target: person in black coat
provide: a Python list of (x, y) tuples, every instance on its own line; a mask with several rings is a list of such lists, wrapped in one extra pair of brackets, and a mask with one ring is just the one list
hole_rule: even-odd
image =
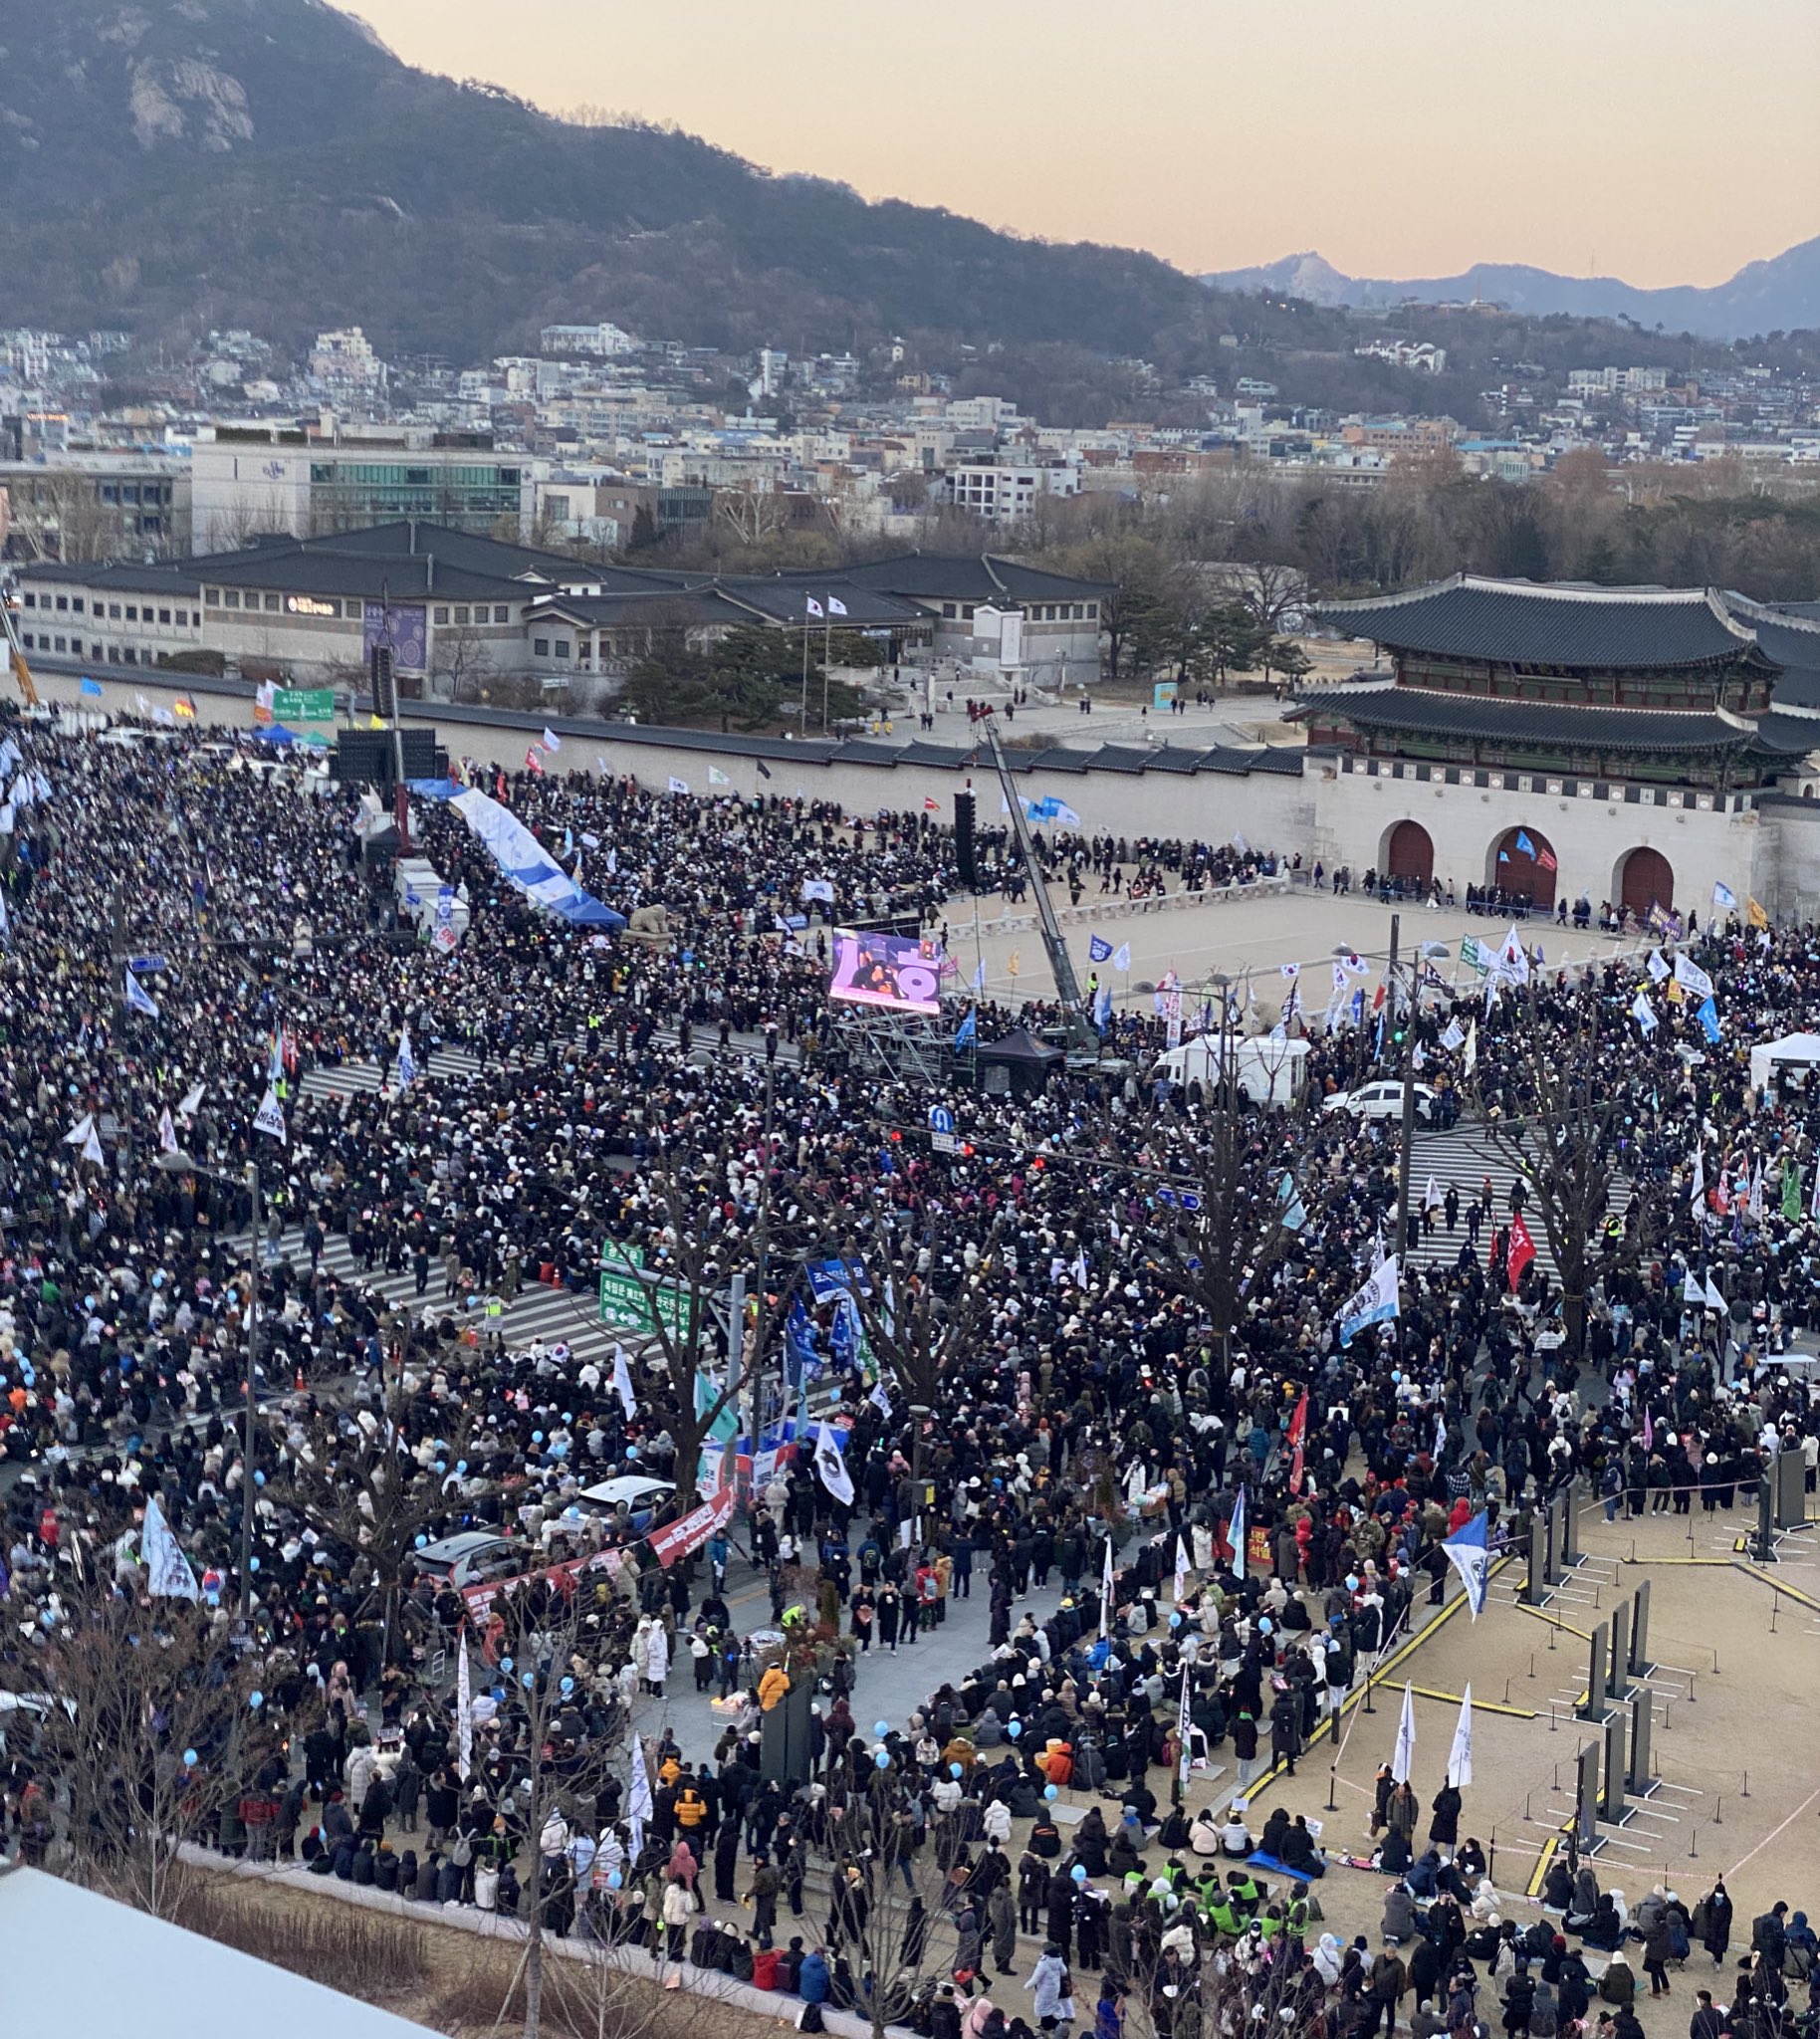
[(1437, 1794), (1432, 1804), (1432, 1818), (1429, 1836), (1431, 1842), (1450, 1851), (1457, 1846), (1462, 1805), (1462, 1794), (1452, 1783), (1446, 1783)]
[(1063, 1961), (1067, 1961), (1072, 1940), (1072, 1926), (1076, 1897), (1071, 1875), (1059, 1868), (1048, 1884), (1047, 1938), (1053, 1942)]

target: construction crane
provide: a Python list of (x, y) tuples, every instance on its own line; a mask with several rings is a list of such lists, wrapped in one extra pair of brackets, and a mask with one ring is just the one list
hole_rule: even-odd
[(1080, 1052), (1096, 1054), (1100, 1051), (1100, 1037), (1085, 1009), (1071, 959), (1036, 859), (1024, 809), (997, 731), (990, 704), (973, 703), (969, 713), (982, 731), (1000, 783), (1025, 872), (1034, 894), (1045, 953), (1073, 1047)]
[(37, 708), (39, 701), (31, 671), (24, 655), (16, 622), (14, 604), (12, 598), (0, 598), (0, 617), (4, 623), (4, 631), (13, 673), (27, 707)]

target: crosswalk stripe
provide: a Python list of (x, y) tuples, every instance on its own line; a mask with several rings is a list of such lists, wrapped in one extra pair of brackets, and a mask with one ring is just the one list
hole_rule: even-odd
[[(1477, 1200), (1487, 1177), (1494, 1191), (1491, 1223), (1480, 1227), (1479, 1252), (1481, 1264), (1488, 1248), (1491, 1225), (1508, 1225), (1511, 1188), (1522, 1178), (1505, 1153), (1471, 1127), (1446, 1131), (1416, 1131), (1411, 1150), (1411, 1237), (1406, 1257), (1410, 1267), (1453, 1267), (1468, 1236), (1464, 1215), (1450, 1234), (1442, 1213), (1430, 1238), (1418, 1239), (1416, 1222), (1432, 1175), (1445, 1195), (1450, 1182), (1459, 1190), (1463, 1207)], [(1525, 1199), (1525, 1223), (1536, 1249), (1536, 1262), (1552, 1281), (1559, 1281), (1559, 1269), (1531, 1195)], [(1629, 1195), (1627, 1182), (1615, 1178), (1608, 1209), (1622, 1209)]]

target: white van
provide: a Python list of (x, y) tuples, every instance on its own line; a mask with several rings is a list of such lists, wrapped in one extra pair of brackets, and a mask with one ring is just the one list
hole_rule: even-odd
[[(1303, 1096), (1308, 1042), (1301, 1039), (1277, 1039), (1264, 1035), (1226, 1039), (1227, 1062), (1239, 1091), (1246, 1100), (1268, 1109), (1286, 1110)], [(1161, 1055), (1152, 1072), (1153, 1078), (1164, 1077), (1184, 1085), (1198, 1082), (1211, 1100), (1221, 1081), (1221, 1038), (1217, 1033), (1198, 1035)]]

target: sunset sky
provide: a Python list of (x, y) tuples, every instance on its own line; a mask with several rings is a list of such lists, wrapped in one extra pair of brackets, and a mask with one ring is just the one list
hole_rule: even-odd
[(1790, 82), (1820, 73), (1820, 6), (1800, 0), (775, 0), (768, 8), (716, 0), (356, 0), (354, 7), (408, 63), (496, 82), (555, 112), (586, 104), (676, 124), (774, 168), (844, 179), (863, 193), (941, 205), (1019, 232), (1142, 245), (1194, 271), (1245, 265), (1311, 248), (1354, 275), (1445, 275), (1478, 260), (1522, 261), (1572, 274), (1612, 273), (1641, 286), (1711, 282), (1820, 231), (1820, 124)]

